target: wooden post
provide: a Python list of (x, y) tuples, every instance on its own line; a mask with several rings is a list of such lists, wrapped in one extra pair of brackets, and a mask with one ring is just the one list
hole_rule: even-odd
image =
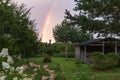
[(84, 52), (83, 51), (85, 50), (81, 50), (80, 56), (82, 61), (84, 61)]
[(115, 41), (115, 54), (117, 54), (117, 41)]
[(103, 39), (102, 51), (104, 55), (105, 53), (105, 44)]
[(86, 55), (87, 53), (86, 48), (86, 44), (84, 47), (84, 60), (86, 63)]
[(76, 59), (80, 59), (80, 50), (79, 46), (76, 46), (75, 49), (75, 57)]

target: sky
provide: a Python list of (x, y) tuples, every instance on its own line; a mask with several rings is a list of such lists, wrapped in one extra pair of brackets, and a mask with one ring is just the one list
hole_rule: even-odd
[(29, 8), (34, 7), (31, 9), (31, 13), (30, 18), (31, 19), (35, 20), (35, 23), (38, 25), (36, 25), (38, 29), (39, 38), (42, 37), (42, 41), (45, 42), (49, 42), (50, 39), (51, 41), (54, 42), (56, 41), (54, 40), (52, 31), (54, 27), (58, 24), (60, 24), (63, 19), (64, 19), (64, 15), (65, 9), (67, 9), (71, 11), (71, 13), (73, 13), (73, 9), (75, 6), (74, 0), (13, 0), (19, 5), (23, 3), (25, 4), (27, 8)]

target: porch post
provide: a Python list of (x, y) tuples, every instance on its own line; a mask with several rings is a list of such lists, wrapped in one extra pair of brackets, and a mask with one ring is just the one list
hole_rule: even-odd
[(103, 39), (102, 50), (103, 55), (105, 52), (105, 44)]
[(80, 59), (80, 50), (79, 46), (76, 46), (75, 49), (75, 57), (76, 59)]
[(86, 63), (86, 57), (87, 53), (86, 48), (86, 44), (84, 47), (84, 60)]
[(115, 54), (117, 54), (117, 41), (115, 41)]

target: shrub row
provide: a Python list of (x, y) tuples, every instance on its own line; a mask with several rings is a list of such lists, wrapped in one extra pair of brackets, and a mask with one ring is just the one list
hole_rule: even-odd
[[(66, 53), (65, 55), (65, 48), (66, 44), (59, 42), (57, 42), (52, 44), (44, 43), (40, 43), (39, 45), (39, 49), (38, 54), (35, 55), (36, 57), (40, 55), (40, 56), (44, 56), (44, 54), (46, 54), (50, 56), (61, 57), (65, 57)], [(71, 57), (69, 58), (74, 57), (74, 47), (70, 42), (68, 45), (67, 43), (68, 53), (68, 57)]]
[(95, 80), (94, 77), (94, 75), (91, 69), (90, 70), (90, 66), (88, 64), (84, 64), (84, 65), (79, 66), (79, 69), (73, 74), (74, 78), (73, 76), (74, 79), (72, 80)]
[[(61, 57), (65, 58), (66, 54), (65, 52), (60, 52), (62, 53), (57, 53), (53, 55), (56, 57)], [(68, 52), (67, 54), (68, 58), (75, 58), (75, 53), (73, 52)]]
[(104, 54), (100, 52), (96, 52), (92, 54), (91, 58), (93, 65), (94, 69), (96, 69), (105, 70), (110, 69), (119, 65), (120, 65), (120, 56), (115, 54), (116, 53), (109, 53), (104, 55)]

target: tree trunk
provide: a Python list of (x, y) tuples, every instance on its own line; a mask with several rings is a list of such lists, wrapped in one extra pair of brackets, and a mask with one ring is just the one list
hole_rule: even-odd
[(65, 47), (66, 56), (66, 60), (68, 60), (68, 50), (67, 43), (64, 44), (66, 44)]

